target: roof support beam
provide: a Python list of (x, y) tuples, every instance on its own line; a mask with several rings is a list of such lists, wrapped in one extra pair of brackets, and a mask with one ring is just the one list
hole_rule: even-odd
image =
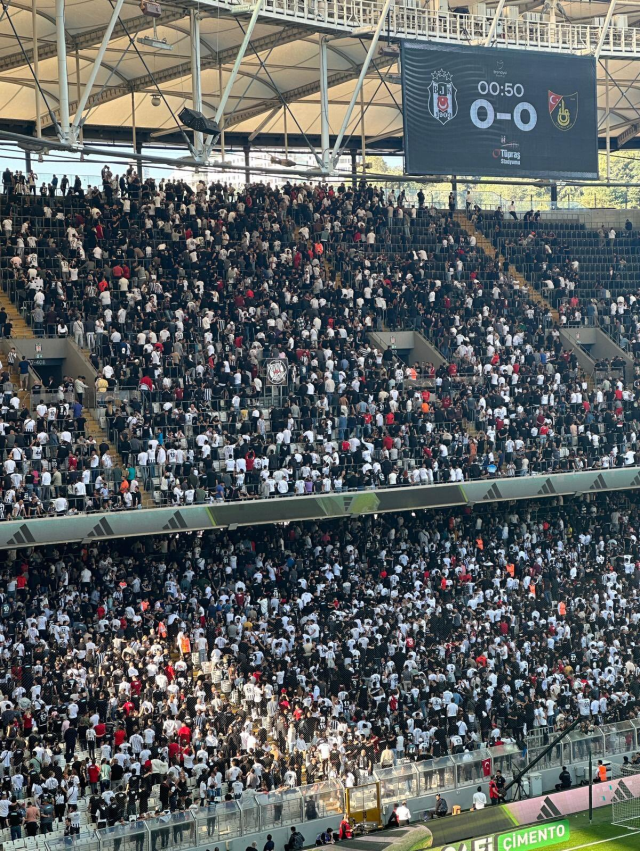
[(32, 38), (34, 47), (33, 52), (33, 71), (36, 83), (34, 87), (36, 122), (36, 135), (39, 139), (42, 135), (41, 118), (41, 103), (40, 88), (38, 83), (40, 79), (39, 70), (39, 57), (37, 27), (37, 0), (32, 0)]
[(505, 3), (505, 0), (500, 0), (495, 11), (493, 19), (486, 39), (485, 46), (490, 47), (495, 37), (499, 21), (500, 21)]
[[(267, 100), (241, 111), (236, 112), (227, 122), (227, 128), (237, 125), (270, 111), (277, 106), (281, 106), (283, 101), (287, 103), (293, 103), (320, 92), (320, 80), (282, 92), (279, 99)], [(330, 75), (327, 80), (327, 87), (331, 88), (350, 81), (359, 76), (362, 66), (358, 66)], [(375, 67), (380, 70), (394, 64), (397, 60), (390, 57), (381, 57), (375, 63)]]
[[(200, 20), (200, 14), (195, 10), (190, 10), (191, 69), (192, 91), (192, 106), (195, 111), (202, 112), (201, 64)], [(194, 148), (197, 155), (201, 155), (203, 147), (203, 133), (198, 131), (194, 131)]]
[(321, 158), (323, 170), (329, 171), (330, 167), (330, 141), (329, 108), (328, 69), (327, 44), (327, 37), (321, 34), (319, 36), (319, 61), (320, 105), (321, 143)]
[(270, 121), (276, 116), (279, 111), (279, 107), (274, 107), (274, 109), (270, 111), (260, 123), (256, 129), (249, 135), (248, 140), (249, 142), (253, 142)]
[[(81, 33), (74, 38), (66, 37), (70, 49), (81, 50), (93, 47), (101, 42), (104, 34), (104, 26)], [(33, 49), (25, 49), (26, 59), (22, 51), (10, 54), (0, 59), (0, 73), (27, 65), (27, 60), (33, 64), (34, 53)], [(124, 20), (124, 24), (131, 32), (152, 27), (152, 19), (144, 14)], [(40, 62), (57, 56), (57, 40), (49, 41), (40, 40), (38, 44), (38, 50)], [(159, 20), (161, 26), (184, 18), (186, 13), (184, 9), (175, 11), (169, 10), (164, 12)], [(127, 35), (123, 25), (120, 21), (115, 27), (112, 34), (112, 40)]]
[(351, 118), (355, 104), (358, 98), (372, 59), (376, 51), (380, 35), (390, 9), (393, 0), (386, 0), (380, 15), (356, 85), (352, 94), (351, 100), (346, 112), (339, 132), (334, 145), (332, 156), (333, 167), (336, 166), (340, 156), (340, 148)]
[[(607, 109), (603, 118), (598, 125), (599, 130), (606, 119), (608, 114), (615, 111), (615, 110), (626, 97), (627, 102), (632, 103), (627, 96), (627, 92), (629, 92), (640, 77), (640, 70), (634, 79), (628, 84), (624, 81), (617, 80), (617, 84), (620, 92), (620, 95), (617, 100), (610, 109)], [(609, 85), (609, 77), (607, 73), (604, 80), (605, 88), (605, 93), (608, 97)], [(620, 87), (624, 86), (624, 90)]]
[(65, 0), (55, 0), (55, 11), (58, 69), (60, 124), (58, 134), (61, 142), (67, 143), (71, 140), (70, 131), (70, 122), (69, 99), (67, 65), (67, 56), (65, 34)]
[(116, 0), (109, 23), (104, 33), (101, 43), (86, 84), (78, 102), (71, 130), (74, 140), (77, 139), (81, 125), (82, 117), (88, 99), (91, 93), (103, 60), (121, 11), (124, 4), (124, 0)]
[[(244, 34), (243, 40), (239, 48), (229, 77), (217, 108), (214, 120), (218, 126), (223, 118), (226, 106), (241, 65), (251, 40), (264, 0), (257, 0), (254, 7), (246, 30)], [(212, 134), (208, 134), (204, 142), (204, 153), (206, 159), (211, 151), (213, 145), (217, 140)]]
[(610, 0), (610, 4), (601, 31), (598, 43), (595, 52), (595, 58), (598, 60), (604, 46), (610, 27), (611, 22), (616, 5), (616, 0)]
[[(254, 40), (252, 44), (254, 50), (265, 51), (277, 46), (281, 46), (300, 39), (307, 31), (299, 27), (288, 28), (284, 30), (279, 30)], [(201, 58), (201, 70), (216, 69), (221, 65), (226, 65), (234, 61), (238, 50), (238, 46), (233, 46)], [(189, 76), (191, 71), (191, 62), (186, 62), (155, 71), (154, 76), (156, 82), (160, 85), (166, 82)], [(136, 90), (142, 90), (154, 84), (150, 75), (143, 75), (130, 81), (130, 86)]]
[(607, 183), (610, 183), (610, 163), (611, 141), (611, 118), (609, 92), (609, 60), (605, 58), (605, 65), (606, 79), (607, 83), (605, 93), (606, 132), (606, 177)]
[[(86, 106), (89, 109), (111, 101), (127, 95), (131, 91), (143, 91), (150, 87), (155, 87), (155, 82), (160, 86), (168, 82), (190, 76), (191, 72), (191, 62), (189, 61), (155, 71), (152, 80), (151, 75), (147, 74), (131, 79), (126, 85), (112, 86), (106, 87), (103, 91), (89, 96)], [(254, 50), (263, 51), (295, 41), (307, 34), (307, 30), (299, 27), (287, 27), (254, 40), (252, 46)], [(221, 51), (201, 58), (200, 65), (201, 71), (209, 69), (216, 69), (233, 61), (238, 50), (237, 46), (232, 46)], [(52, 122), (49, 116), (43, 116), (43, 127), (51, 126)], [(72, 111), (76, 108), (76, 102), (71, 102), (70, 107)]]

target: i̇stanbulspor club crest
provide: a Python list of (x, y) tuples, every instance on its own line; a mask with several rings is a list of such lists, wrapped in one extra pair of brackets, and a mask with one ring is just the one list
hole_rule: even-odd
[(441, 68), (439, 71), (432, 73), (432, 81), (430, 89), (430, 96), (428, 102), (429, 113), (443, 125), (452, 119), (457, 115), (458, 110), (457, 97), (456, 99), (457, 90), (452, 81), (452, 75)]
[(560, 95), (548, 90), (548, 97), (549, 112), (552, 123), (560, 130), (565, 131), (572, 129), (577, 119), (578, 113), (578, 92), (568, 95)]

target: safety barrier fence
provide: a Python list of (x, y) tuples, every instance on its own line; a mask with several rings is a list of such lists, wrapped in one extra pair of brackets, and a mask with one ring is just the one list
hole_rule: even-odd
[(300, 499), (261, 499), (218, 501), (209, 504), (185, 505), (141, 510), (68, 514), (57, 517), (9, 520), (0, 524), (0, 549), (82, 541), (86, 539), (109, 540), (115, 537), (154, 535), (219, 528), (311, 520), (322, 520), (378, 513), (445, 508), (459, 506), (565, 496), (589, 495), (640, 488), (640, 472), (636, 466), (576, 473), (558, 473), (551, 475), (536, 475), (433, 486), (402, 486), (337, 493), (313, 494)]
[[(493, 46), (536, 49), (544, 51), (586, 53), (595, 52), (601, 42), (601, 56), (627, 56), (640, 53), (640, 28), (615, 25), (606, 28), (601, 24), (573, 24), (562, 21), (552, 22), (539, 15), (524, 14), (516, 19), (504, 15), (492, 32), (493, 16), (467, 14), (420, 8), (415, 0), (392, 3), (384, 32), (393, 38), (407, 38), (445, 43), (486, 43), (490, 36)], [(327, 30), (352, 31), (377, 26), (384, 4), (381, 0), (272, 0), (264, 0), (260, 15), (266, 18), (276, 18)], [(228, 11), (238, 4), (227, 0), (203, 0), (202, 5)]]
[[(421, 816), (418, 800), (438, 793), (446, 794), (484, 783), (499, 770), (508, 780), (538, 753), (533, 748), (525, 755), (517, 745), (503, 745), (416, 762), (401, 761), (392, 766), (375, 768), (368, 779), (356, 787), (346, 788), (338, 778), (298, 787), (284, 787), (265, 793), (246, 791), (237, 800), (213, 802), (204, 807), (194, 806), (186, 812), (165, 813), (159, 816), (102, 829), (82, 829), (80, 835), (41, 842), (48, 851), (66, 851), (70, 845), (83, 851), (161, 851), (168, 848), (186, 849), (274, 830), (281, 827), (305, 825), (319, 819), (336, 816), (336, 826), (344, 813), (357, 823), (367, 812), (381, 818), (388, 807), (399, 800), (406, 801), (415, 819)], [(579, 729), (572, 732), (537, 768), (541, 769), (586, 763), (590, 751), (594, 761), (638, 751), (640, 747), (640, 721), (630, 720), (592, 728), (589, 733)]]

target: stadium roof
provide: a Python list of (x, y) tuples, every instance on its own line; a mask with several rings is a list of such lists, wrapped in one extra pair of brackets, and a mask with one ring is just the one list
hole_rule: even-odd
[[(328, 39), (329, 124), (332, 136), (339, 130), (371, 39), (371, 26), (378, 20), (383, 0), (265, 0), (225, 110), (225, 131), (237, 143), (248, 139), (256, 145), (281, 144), (286, 129), (292, 146), (307, 138), (316, 145), (320, 132), (319, 33)], [(152, 36), (154, 19), (142, 14), (137, 2), (125, 0), (88, 98), (85, 114), (85, 137), (130, 141), (134, 119), (140, 141), (176, 142), (178, 112), (192, 102), (190, 11), (200, 13), (202, 102), (205, 115), (214, 115), (248, 24), (251, 7), (242, 7), (246, 14), (232, 15), (233, 4), (224, 0), (174, 3), (162, 2), (162, 15), (157, 21), (157, 36), (173, 49), (158, 49), (137, 43), (139, 36)], [(600, 0), (498, 2), (457, 4), (433, 1), (425, 10), (396, 2), (389, 20), (391, 38), (406, 35), (446, 42), (487, 43), (527, 46), (553, 51), (599, 53), (598, 90), (601, 136), (605, 136), (605, 109), (608, 83), (612, 138), (631, 127), (640, 120), (640, 2), (611, 3)], [(36, 84), (34, 80), (34, 16), (30, 0), (17, 0), (8, 6), (0, 23), (0, 127), (33, 134), (36, 114)], [(363, 112), (368, 147), (393, 150), (401, 148), (401, 96), (396, 58), (378, 51), (364, 81), (362, 105), (354, 110), (347, 134), (359, 148)], [(116, 0), (66, 0), (65, 27), (71, 117), (91, 73)], [(54, 135), (53, 116), (60, 117), (56, 33), (56, 0), (35, 0), (42, 133)], [(500, 5), (500, 20), (491, 33), (491, 18)], [(385, 28), (379, 45), (388, 42)]]

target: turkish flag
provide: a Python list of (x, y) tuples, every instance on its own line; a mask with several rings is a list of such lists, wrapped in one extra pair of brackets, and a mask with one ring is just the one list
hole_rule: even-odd
[(549, 111), (551, 114), (558, 105), (562, 99), (562, 96), (554, 93), (550, 91), (548, 91)]
[(449, 107), (449, 100), (448, 96), (438, 95), (438, 109), (444, 112), (448, 111)]
[(487, 777), (491, 775), (491, 758), (487, 758), (482, 760), (482, 765), (483, 777)]

